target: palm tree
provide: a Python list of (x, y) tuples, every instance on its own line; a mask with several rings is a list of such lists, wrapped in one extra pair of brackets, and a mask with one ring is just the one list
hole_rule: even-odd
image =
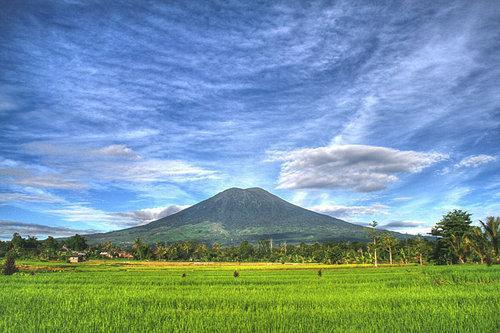
[(479, 257), (480, 263), (483, 264), (485, 259), (488, 254), (488, 245), (486, 237), (483, 233), (479, 227), (474, 227), (468, 235), (466, 236), (465, 241), (467, 247), (471, 249), (473, 253)]
[(485, 235), (489, 242), (490, 242), (496, 257), (498, 257), (499, 253), (499, 245), (500, 223), (500, 217), (496, 217), (491, 216), (487, 217), (486, 223), (485, 224), (482, 220), (480, 222), (484, 230)]
[(157, 244), (155, 249), (154, 252), (156, 259), (167, 259), (168, 253), (168, 247), (162, 244)]

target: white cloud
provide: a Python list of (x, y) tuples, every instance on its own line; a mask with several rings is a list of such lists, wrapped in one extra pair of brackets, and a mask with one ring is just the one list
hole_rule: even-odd
[(67, 189), (81, 189), (87, 186), (73, 179), (69, 179), (57, 173), (50, 169), (11, 160), (4, 159), (0, 161), (0, 176), (2, 176), (5, 184), (9, 183), (31, 187), (40, 188)]
[[(45, 142), (41, 143), (34, 143), (23, 145), (29, 153), (43, 158), (42, 162), (46, 170), (51, 170), (53, 174), (46, 174), (42, 177), (28, 176), (23, 174), (16, 178), (16, 183), (41, 187), (48, 187), (55, 186), (66, 189), (87, 187), (104, 182), (138, 182), (142, 183), (167, 182), (181, 182), (204, 179), (212, 179), (217, 177), (217, 172), (203, 168), (182, 160), (151, 158), (142, 157), (131, 148), (120, 144), (109, 145), (99, 148), (89, 148), (70, 145), (57, 145)], [(71, 180), (64, 180), (64, 177), (79, 180), (78, 182)], [(58, 174), (52, 170), (59, 170)], [(0, 164), (0, 175), (2, 170)]]
[(188, 162), (177, 160), (168, 160), (150, 159), (128, 164), (109, 165), (111, 166), (108, 170), (104, 165), (103, 171), (106, 172), (105, 177), (112, 179), (117, 179), (138, 182), (158, 182), (170, 180), (179, 182), (192, 180), (196, 180), (216, 177), (216, 172), (192, 165)]
[(0, 239), (10, 239), (14, 233), (18, 233), (24, 237), (31, 236), (35, 236), (39, 237), (44, 236), (49, 236), (60, 237), (71, 236), (75, 234), (85, 234), (97, 232), (97, 230), (89, 229), (77, 229), (64, 227), (50, 226), (38, 224), (30, 223), (26, 223), (11, 221), (0, 220)]
[(386, 229), (394, 231), (412, 234), (416, 235), (418, 234), (422, 235), (426, 235), (430, 233), (431, 227), (427, 225), (427, 223), (420, 221), (416, 221), (410, 220), (412, 221), (393, 221), (379, 226), (380, 229)]
[(385, 205), (377, 204), (370, 205), (366, 206), (348, 206), (344, 205), (324, 204), (320, 204), (308, 208), (317, 212), (327, 214), (336, 217), (355, 217), (363, 215), (367, 215), (388, 214), (389, 207)]
[(290, 201), (295, 204), (301, 206), (303, 206), (308, 195), (309, 194), (305, 191), (296, 191), (293, 195), (292, 199)]
[(153, 221), (176, 213), (190, 206), (188, 205), (171, 205), (162, 207), (148, 208), (135, 211), (123, 212), (109, 212), (90, 207), (85, 203), (72, 203), (63, 205), (61, 208), (46, 210), (47, 213), (56, 215), (69, 222), (82, 223), (86, 223), (91, 224), (101, 229), (121, 229), (146, 224)]
[(16, 184), (29, 186), (43, 188), (66, 189), (71, 189), (73, 190), (86, 188), (86, 185), (78, 182), (77, 181), (67, 180), (56, 174), (49, 174), (47, 175), (34, 175), (27, 177), (19, 178), (16, 180)]
[(401, 197), (396, 197), (392, 199), (393, 201), (398, 202), (402, 202), (411, 200), (414, 197), (407, 196), (403, 196)]
[(124, 145), (116, 144), (112, 145), (111, 145), (95, 150), (94, 152), (98, 155), (115, 157), (134, 158), (139, 158), (138, 154), (128, 147)]
[(397, 229), (412, 228), (419, 227), (425, 225), (425, 223), (424, 222), (416, 221), (393, 221), (391, 222), (390, 222), (381, 226), (381, 227), (386, 228), (393, 228)]
[(442, 168), (442, 169), (436, 172), (440, 175), (445, 175), (457, 170), (467, 168), (475, 168), (488, 163), (495, 161), (497, 157), (493, 156), (484, 154), (477, 155), (472, 155), (464, 158), (454, 165)]
[(82, 223), (87, 223), (102, 227), (111, 226), (118, 226), (122, 225), (124, 221), (123, 217), (117, 216), (114, 214), (90, 207), (89, 207), (84, 203), (70, 203), (72, 204), (67, 204), (60, 208), (57, 208), (46, 210), (47, 213), (59, 216), (64, 220), (69, 222)]
[(11, 192), (5, 193), (0, 193), (0, 202), (41, 202), (52, 203), (61, 202), (64, 200), (57, 196), (53, 195), (49, 193), (25, 193)]
[(142, 209), (137, 211), (118, 213), (116, 213), (117, 216), (121, 216), (131, 220), (133, 224), (138, 225), (142, 225), (163, 218), (167, 216), (172, 215), (186, 208), (190, 207), (190, 205), (172, 205), (168, 206)]
[(469, 156), (463, 159), (458, 163), (457, 162), (456, 167), (477, 167), (483, 164), (485, 164), (496, 160), (496, 158), (495, 157), (490, 155), (481, 154), (479, 155), (475, 155)]
[(383, 189), (398, 180), (398, 175), (402, 173), (417, 173), (433, 164), (448, 158), (445, 154), (410, 151), (403, 151), (391, 148), (363, 145), (333, 145), (325, 147), (300, 149), (289, 152), (269, 152), (270, 159), (283, 161), (278, 183), (278, 188), (293, 189), (322, 188), (340, 188), (349, 189), (360, 192), (369, 192)]

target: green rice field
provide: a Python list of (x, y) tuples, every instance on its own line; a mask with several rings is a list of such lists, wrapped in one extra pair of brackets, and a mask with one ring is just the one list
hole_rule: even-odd
[[(265, 332), (276, 331), (299, 332), (500, 332), (500, 266), (469, 265), (457, 266), (354, 267), (311, 264), (211, 264), (105, 261), (92, 261), (78, 264), (30, 262), (18, 263), (23, 271), (12, 276), (0, 276), (0, 332)], [(232, 276), (236, 269), (240, 277)]]

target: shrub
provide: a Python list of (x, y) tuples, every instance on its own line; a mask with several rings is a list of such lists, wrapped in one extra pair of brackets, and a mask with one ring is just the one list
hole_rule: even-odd
[(239, 277), (239, 273), (236, 269), (233, 274), (234, 278), (238, 278)]
[(11, 275), (17, 272), (18, 270), (16, 266), (15, 265), (15, 261), (13, 256), (9, 255), (8, 255), (5, 262), (3, 266), (2, 273), (5, 275)]

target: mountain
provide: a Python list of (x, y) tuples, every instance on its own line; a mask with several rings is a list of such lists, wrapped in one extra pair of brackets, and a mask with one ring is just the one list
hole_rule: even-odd
[[(314, 212), (292, 204), (260, 188), (250, 188), (246, 189), (230, 188), (210, 198), (177, 213), (144, 225), (116, 231), (85, 236), (90, 243), (110, 241), (114, 243), (131, 243), (138, 238), (149, 243), (160, 241), (165, 242), (173, 242), (189, 240), (208, 243), (235, 244), (245, 240), (252, 242), (264, 239), (272, 239), (277, 242), (305, 243), (331, 241), (365, 241), (369, 240), (368, 228), (346, 222), (342, 220)], [(406, 235), (394, 233), (396, 237), (402, 238)]]

